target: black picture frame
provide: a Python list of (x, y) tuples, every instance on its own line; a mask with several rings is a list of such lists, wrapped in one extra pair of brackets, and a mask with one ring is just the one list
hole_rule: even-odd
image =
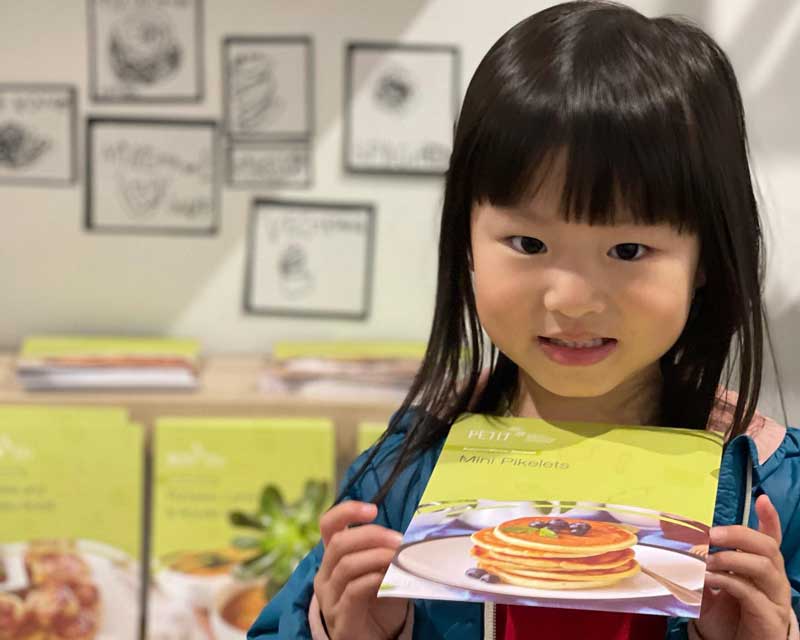
[[(248, 230), (247, 256), (245, 262), (245, 271), (243, 297), (243, 311), (245, 315), (301, 318), (308, 319), (366, 321), (371, 312), (374, 271), (377, 216), (375, 204), (367, 202), (334, 202), (280, 199), (255, 197), (252, 202)], [(361, 309), (354, 313), (339, 312), (328, 309), (308, 310), (295, 310), (278, 306), (272, 307), (256, 306), (252, 299), (255, 264), (258, 250), (257, 241), (257, 229), (259, 209), (270, 206), (283, 209), (292, 208), (319, 211), (327, 211), (340, 214), (344, 212), (367, 213), (367, 225), (364, 261), (364, 285), (361, 294)]]
[(4, 92), (64, 92), (69, 104), (67, 131), (67, 143), (68, 147), (66, 172), (64, 178), (40, 177), (30, 177), (0, 176), (0, 185), (19, 186), (62, 187), (69, 187), (75, 185), (78, 181), (78, 143), (77, 120), (78, 104), (77, 89), (74, 85), (62, 83), (11, 82), (13, 83), (0, 83), (0, 95)]
[[(239, 142), (292, 142), (309, 141), (313, 138), (315, 129), (315, 88), (314, 41), (309, 35), (229, 35), (224, 38), (222, 46), (222, 63), (223, 103), (222, 107), (224, 127), (227, 139)], [(230, 63), (230, 49), (237, 45), (266, 45), (299, 45), (305, 49), (305, 92), (306, 96), (305, 115), (305, 128), (303, 132), (290, 131), (255, 134), (251, 132), (236, 132), (231, 121), (231, 103), (232, 97)]]
[[(446, 44), (407, 43), (382, 41), (351, 41), (346, 46), (344, 77), (344, 111), (342, 157), (342, 166), (347, 173), (365, 175), (384, 175), (414, 177), (429, 176), (442, 177), (444, 170), (432, 170), (407, 168), (379, 167), (361, 167), (352, 162), (352, 150), (354, 125), (352, 121), (353, 85), (353, 60), (359, 50), (380, 51), (386, 52), (399, 51), (414, 53), (446, 54), (452, 56), (451, 71), (452, 90), (451, 94), (452, 122), (455, 123), (460, 106), (461, 96), (460, 80), (461, 72), (461, 54), (459, 46)], [(452, 134), (452, 127), (448, 133)]]
[[(219, 150), (220, 138), (218, 121), (208, 119), (165, 119), (111, 116), (89, 116), (86, 121), (86, 178), (84, 228), (87, 232), (97, 233), (157, 236), (212, 236), (218, 234), (220, 226), (221, 194), (220, 183), (220, 155)], [(94, 219), (94, 198), (93, 189), (95, 181), (94, 170), (95, 161), (94, 154), (93, 136), (98, 125), (118, 125), (148, 128), (163, 126), (182, 128), (186, 127), (207, 130), (211, 133), (211, 148), (210, 153), (211, 171), (210, 192), (213, 209), (211, 225), (207, 227), (190, 228), (176, 227), (152, 227), (131, 225), (127, 226), (100, 224)]]
[(204, 0), (188, 0), (194, 3), (195, 14), (194, 27), (194, 79), (196, 91), (190, 94), (183, 94), (173, 95), (167, 94), (139, 95), (134, 92), (120, 95), (103, 93), (100, 86), (98, 61), (100, 57), (99, 52), (96, 5), (100, 0), (87, 0), (87, 16), (89, 87), (89, 95), (92, 102), (114, 104), (189, 104), (202, 102), (205, 97), (204, 8)]

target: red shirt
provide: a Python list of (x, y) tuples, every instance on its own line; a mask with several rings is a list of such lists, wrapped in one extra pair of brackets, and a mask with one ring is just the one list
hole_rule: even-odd
[(665, 637), (667, 628), (666, 618), (660, 616), (612, 612), (544, 608), (497, 604), (496, 609), (496, 640), (523, 640), (531, 637), (533, 632), (540, 638), (590, 638), (594, 640), (651, 640)]

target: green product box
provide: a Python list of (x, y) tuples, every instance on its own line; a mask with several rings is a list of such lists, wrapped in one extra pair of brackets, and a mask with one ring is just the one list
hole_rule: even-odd
[(713, 517), (723, 443), (720, 435), (702, 430), (565, 422), (465, 414), (454, 423), (400, 548), (382, 583), (380, 596), (492, 602), (521, 605), (692, 617), (699, 616), (710, 530)]
[(0, 637), (18, 640), (138, 640), (141, 626), (141, 570), (143, 459), (142, 427), (128, 423), (125, 410), (30, 407), (1, 407), (0, 412)]
[(332, 499), (335, 468), (335, 448), (333, 422), (325, 419), (219, 419), (173, 418), (157, 421), (154, 438), (152, 525), (150, 556), (151, 581), (148, 596), (147, 639), (169, 640), (181, 638), (242, 639), (245, 632), (271, 596), (281, 587), (299, 561), (319, 540), (318, 520)]

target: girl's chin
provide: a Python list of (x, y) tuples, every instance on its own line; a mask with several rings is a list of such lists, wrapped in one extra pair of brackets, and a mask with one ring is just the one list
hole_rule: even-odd
[(607, 368), (602, 371), (595, 369), (591, 371), (579, 368), (571, 368), (565, 373), (564, 368), (545, 360), (533, 366), (522, 368), (526, 377), (536, 385), (553, 395), (569, 398), (596, 398), (610, 393), (622, 383), (624, 378), (615, 376)]

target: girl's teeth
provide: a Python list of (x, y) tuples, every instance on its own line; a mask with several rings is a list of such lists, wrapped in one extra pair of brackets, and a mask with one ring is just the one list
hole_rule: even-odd
[(572, 348), (591, 348), (601, 346), (603, 343), (603, 339), (595, 339), (590, 341), (582, 342), (573, 342), (556, 339), (551, 339), (551, 343), (552, 342), (561, 346), (564, 346)]

